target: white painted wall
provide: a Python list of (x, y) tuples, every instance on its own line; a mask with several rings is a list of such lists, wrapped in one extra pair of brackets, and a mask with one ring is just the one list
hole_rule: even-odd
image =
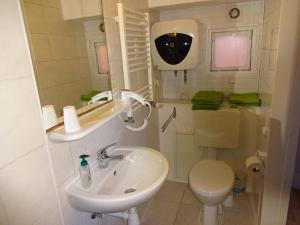
[[(235, 4), (229, 4), (201, 7), (197, 6), (191, 7), (183, 7), (174, 9), (162, 10), (160, 12), (160, 20), (185, 19), (189, 18), (198, 21), (200, 29), (200, 63), (197, 68), (188, 71), (188, 81), (187, 86), (189, 97), (192, 98), (195, 93), (200, 90), (218, 90), (226, 93), (231, 92), (257, 92), (258, 88), (260, 53), (260, 45), (263, 17), (263, 2), (260, 1), (256, 2), (251, 2)], [(210, 72), (210, 60), (211, 44), (209, 38), (209, 34), (210, 30), (225, 30), (227, 29), (253, 29), (254, 33), (253, 38), (252, 67), (251, 71), (215, 72)], [(173, 71), (162, 71), (162, 83), (163, 89), (162, 98), (179, 98), (184, 89), (183, 84), (183, 71), (179, 71), (177, 79), (175, 77)], [(228, 14), (231, 8), (238, 7), (241, 11), (241, 16), (235, 20), (231, 19)]]
[(29, 225), (33, 224), (40, 225), (58, 225), (62, 224), (53, 176), (46, 143), (45, 132), (43, 128), (39, 99), (25, 31), (23, 18), (21, 14), (20, 6), (18, 0), (1, 0), (0, 3), (0, 46), (1, 50), (0, 57), (0, 92), (1, 114), (0, 121), (1, 125), (0, 134), (0, 141), (1, 145), (0, 150), (1, 157), (0, 164), (0, 225)]

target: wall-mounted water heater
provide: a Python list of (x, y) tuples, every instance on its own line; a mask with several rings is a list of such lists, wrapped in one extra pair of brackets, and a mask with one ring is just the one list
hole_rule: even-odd
[(199, 42), (199, 28), (198, 24), (195, 20), (189, 19), (183, 20), (175, 20), (163, 21), (153, 24), (151, 31), (151, 41), (152, 49), (151, 47), (152, 58), (153, 64), (156, 69), (163, 70), (187, 70), (195, 68), (198, 64), (200, 55)]

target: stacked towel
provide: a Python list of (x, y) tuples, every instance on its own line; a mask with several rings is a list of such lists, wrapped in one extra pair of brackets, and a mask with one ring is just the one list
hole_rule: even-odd
[(215, 110), (219, 109), (223, 101), (224, 95), (222, 92), (212, 91), (199, 91), (192, 99), (192, 110)]
[(230, 105), (234, 107), (235, 106), (258, 106), (260, 105), (260, 101), (257, 93), (247, 93), (241, 94), (235, 93), (231, 93), (230, 95), (229, 93), (228, 101)]

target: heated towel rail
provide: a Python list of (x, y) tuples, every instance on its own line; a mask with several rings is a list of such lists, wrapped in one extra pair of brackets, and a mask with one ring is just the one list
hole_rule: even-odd
[(167, 120), (163, 125), (161, 128), (162, 132), (164, 132), (165, 131), (172, 120), (174, 118), (176, 118), (176, 109), (174, 106), (173, 111), (172, 113)]
[[(149, 14), (124, 7), (124, 3), (117, 3), (118, 11), (118, 18), (120, 33), (121, 46), (123, 67), (124, 79), (124, 88), (137, 93), (142, 96), (147, 100), (153, 100), (153, 88), (152, 67), (150, 47), (150, 31)], [(136, 111), (140, 106), (137, 102), (133, 102), (132, 107), (133, 111)]]

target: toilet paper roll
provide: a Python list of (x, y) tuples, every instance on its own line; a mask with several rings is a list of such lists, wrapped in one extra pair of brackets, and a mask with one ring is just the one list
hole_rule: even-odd
[(250, 174), (256, 177), (263, 175), (264, 171), (264, 166), (261, 160), (256, 156), (252, 156), (248, 158), (247, 157), (245, 164), (247, 169)]
[(64, 122), (64, 128), (66, 133), (70, 133), (80, 131), (81, 128), (79, 123), (76, 111), (74, 106), (67, 106), (63, 108)]

